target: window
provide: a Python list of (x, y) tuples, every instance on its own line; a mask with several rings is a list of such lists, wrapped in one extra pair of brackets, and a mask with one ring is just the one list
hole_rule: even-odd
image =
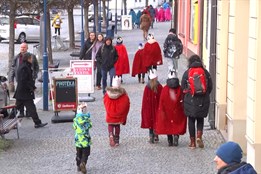
[(190, 40), (195, 44), (199, 43), (198, 42), (198, 0), (193, 0), (190, 5), (191, 9), (190, 18)]

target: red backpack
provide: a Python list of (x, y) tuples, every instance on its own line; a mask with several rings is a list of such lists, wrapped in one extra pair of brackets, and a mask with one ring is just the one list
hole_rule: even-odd
[(188, 80), (189, 90), (192, 96), (197, 95), (202, 95), (206, 93), (207, 89), (207, 82), (205, 72), (203, 68), (201, 67), (192, 67), (194, 68), (190, 68), (188, 72)]

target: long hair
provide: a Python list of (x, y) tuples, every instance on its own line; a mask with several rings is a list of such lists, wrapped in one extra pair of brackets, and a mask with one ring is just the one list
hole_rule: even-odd
[(153, 90), (156, 94), (157, 92), (158, 83), (157, 78), (153, 78), (155, 79), (150, 79), (149, 83), (152, 90), (152, 92)]

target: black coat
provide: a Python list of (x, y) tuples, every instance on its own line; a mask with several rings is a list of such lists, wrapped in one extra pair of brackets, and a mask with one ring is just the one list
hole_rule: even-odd
[(113, 69), (114, 65), (118, 59), (118, 55), (117, 51), (114, 47), (113, 45), (109, 45), (103, 44), (98, 51), (96, 55), (96, 59), (99, 64), (101, 65), (101, 69), (107, 71), (109, 71), (112, 67)]
[(80, 60), (84, 59), (82, 60), (91, 60), (92, 58), (92, 48), (90, 48), (94, 46), (91, 46), (95, 43), (93, 42), (91, 42), (90, 39), (87, 39), (84, 44), (84, 45), (81, 50), (80, 53), (80, 58), (79, 56)]
[[(180, 48), (182, 47), (182, 43), (181, 41), (176, 34), (171, 33), (170, 32), (165, 40), (163, 47), (164, 57), (169, 58), (175, 58), (179, 56), (180, 54), (178, 53), (182, 53), (183, 49), (184, 48)], [(178, 49), (179, 51), (176, 50)], [(178, 44), (179, 43), (181, 44)]]
[[(210, 103), (210, 96), (209, 96), (212, 90), (212, 81), (211, 77), (209, 73), (206, 69), (204, 69), (206, 77), (207, 83), (207, 90), (205, 94), (203, 95), (196, 95), (192, 96), (190, 92), (185, 92), (184, 95), (184, 111), (186, 116), (191, 117), (198, 118), (202, 118), (207, 117), (209, 109)], [(182, 78), (181, 85), (183, 91), (186, 91), (188, 88), (188, 70), (190, 69), (187, 69), (184, 73)], [(189, 67), (189, 68), (194, 67), (203, 67), (201, 63), (199, 62), (193, 62)]]
[(14, 96), (17, 100), (30, 100), (35, 98), (34, 90), (36, 89), (35, 85), (35, 81), (33, 80), (32, 73), (31, 63), (27, 62), (23, 62), (19, 67), (17, 71), (17, 87)]

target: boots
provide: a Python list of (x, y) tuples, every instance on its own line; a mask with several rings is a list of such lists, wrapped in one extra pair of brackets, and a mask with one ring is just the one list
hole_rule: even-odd
[(174, 146), (178, 146), (179, 135), (174, 135), (174, 143), (173, 144)]
[(143, 85), (145, 82), (143, 76), (141, 82)]
[(157, 144), (159, 141), (159, 136), (156, 134), (154, 134), (154, 140)]
[(203, 132), (201, 131), (197, 131), (197, 143), (200, 148), (204, 148), (204, 144), (202, 138), (202, 136)]
[(109, 138), (109, 143), (111, 147), (114, 147), (115, 145), (114, 137), (112, 133), (110, 133)]
[(115, 146), (119, 146), (119, 138), (121, 138), (117, 135), (115, 135), (114, 138)]
[(193, 149), (197, 148), (196, 147), (195, 137), (190, 137), (190, 141), (189, 148)]
[(173, 136), (171, 135), (167, 135), (169, 146), (173, 146)]
[(154, 144), (154, 134), (150, 134), (149, 138), (150, 136), (149, 141), (151, 144)]
[(142, 78), (138, 77), (138, 82), (141, 83), (141, 79)]

